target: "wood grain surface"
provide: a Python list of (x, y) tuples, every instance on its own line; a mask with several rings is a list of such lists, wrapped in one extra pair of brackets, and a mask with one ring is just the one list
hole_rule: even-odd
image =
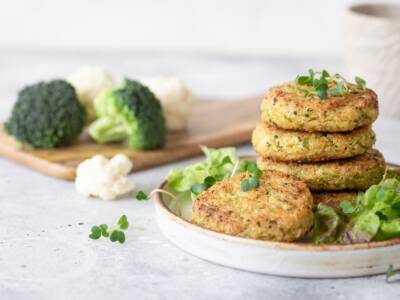
[(137, 151), (129, 149), (120, 144), (100, 145), (96, 144), (84, 133), (76, 143), (68, 147), (56, 149), (41, 149), (31, 150), (23, 149), (9, 136), (5, 133), (2, 125), (0, 129), (0, 155), (39, 172), (55, 177), (68, 180), (74, 180), (77, 165), (83, 160), (99, 154), (109, 157), (119, 153), (123, 153), (130, 157), (134, 165), (134, 170), (141, 170), (201, 154), (200, 144), (212, 147), (234, 146), (250, 141), (251, 133), (259, 118), (259, 105), (262, 97), (252, 98), (234, 101), (217, 101), (205, 100), (197, 102), (187, 131), (169, 134), (164, 148), (150, 151)]

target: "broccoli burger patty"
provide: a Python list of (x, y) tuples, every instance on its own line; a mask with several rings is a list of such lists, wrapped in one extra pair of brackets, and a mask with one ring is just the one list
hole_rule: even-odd
[(339, 159), (351, 157), (365, 153), (369, 149), (375, 144), (375, 134), (370, 126), (357, 129), (353, 131), (345, 133), (331, 133), (311, 132), (293, 131), (285, 130), (260, 122), (253, 132), (252, 141), (254, 148), (259, 155), (268, 158), (279, 161), (288, 161), (311, 162)]
[(295, 177), (305, 182), (312, 191), (329, 191), (352, 190), (363, 190), (368, 189), (371, 185), (379, 183), (382, 179), (385, 172), (386, 164), (382, 155), (378, 150), (372, 149), (363, 154), (352, 158), (334, 161), (315, 163), (290, 163), (278, 162), (265, 158), (260, 157), (257, 162), (258, 166), (261, 170), (269, 170), (282, 172)]
[(254, 239), (290, 242), (304, 237), (312, 225), (313, 217), (312, 210), (313, 202), (311, 194), (305, 183), (279, 172), (270, 172), (264, 172), (260, 178), (259, 187), (245, 192), (241, 190), (241, 182), (251, 175), (247, 172), (238, 174), (227, 180), (219, 182), (198, 196), (193, 205), (192, 222), (204, 228), (230, 235)]
[(309, 131), (330, 132), (337, 132), (350, 131), (356, 128), (367, 126), (373, 123), (376, 119), (378, 115), (378, 105), (377, 96), (372, 90), (367, 89), (361, 93), (349, 93), (343, 96), (330, 97), (322, 100), (316, 96), (305, 96), (297, 92), (293, 82), (290, 82), (271, 88), (261, 104), (262, 120), (268, 123), (284, 129)]

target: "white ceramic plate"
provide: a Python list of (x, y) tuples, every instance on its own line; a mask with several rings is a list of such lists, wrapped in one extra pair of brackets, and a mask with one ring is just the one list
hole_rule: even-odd
[[(274, 275), (296, 277), (319, 278), (351, 277), (384, 273), (391, 263), (395, 268), (400, 268), (400, 238), (385, 241), (347, 245), (317, 245), (306, 243), (287, 243), (255, 240), (231, 236), (211, 231), (195, 225), (176, 215), (167, 207), (161, 194), (157, 193), (154, 199), (158, 222), (161, 230), (170, 241), (182, 249), (196, 256), (215, 263), (243, 270)], [(161, 186), (165, 186), (165, 181)]]

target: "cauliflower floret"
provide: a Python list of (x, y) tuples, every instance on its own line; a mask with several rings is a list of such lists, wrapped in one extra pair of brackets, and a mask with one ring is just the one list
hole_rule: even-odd
[(75, 185), (78, 192), (88, 197), (93, 196), (98, 197), (104, 200), (114, 200), (117, 196), (125, 194), (133, 190), (134, 186), (132, 182), (127, 179), (126, 176), (131, 171), (133, 164), (127, 156), (122, 154), (118, 154), (109, 160), (101, 155), (97, 155), (82, 162), (77, 168)]
[(178, 78), (170, 77), (155, 77), (151, 78), (145, 78), (140, 80), (142, 84), (146, 85), (156, 96), (160, 101), (162, 105), (165, 118), (166, 118), (167, 128), (170, 131), (178, 131), (186, 129), (193, 106), (195, 102), (195, 98), (185, 85)]
[(67, 81), (74, 86), (77, 93), (78, 97), (81, 102), (85, 107), (87, 112), (89, 122), (93, 121), (96, 117), (93, 102), (94, 98), (101, 92), (106, 89), (113, 87), (115, 83), (110, 73), (100, 67), (94, 67), (86, 66), (80, 68), (74, 73), (67, 77)]

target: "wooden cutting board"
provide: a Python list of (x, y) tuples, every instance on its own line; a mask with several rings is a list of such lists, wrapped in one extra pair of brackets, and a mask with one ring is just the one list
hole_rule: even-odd
[(134, 166), (134, 170), (141, 170), (190, 157), (195, 156), (201, 153), (200, 145), (205, 145), (211, 147), (219, 147), (239, 145), (250, 141), (251, 133), (259, 118), (259, 105), (262, 97), (252, 98), (234, 101), (214, 101), (206, 100), (197, 102), (187, 131), (168, 135), (166, 146), (161, 149), (149, 151), (137, 151), (129, 149), (120, 144), (102, 145), (96, 144), (85, 134), (72, 146), (56, 149), (22, 150), (15, 141), (5, 133), (2, 126), (0, 126), (0, 155), (39, 172), (58, 178), (70, 180), (74, 179), (77, 165), (83, 160), (99, 154), (109, 157), (122, 152), (132, 159)]

